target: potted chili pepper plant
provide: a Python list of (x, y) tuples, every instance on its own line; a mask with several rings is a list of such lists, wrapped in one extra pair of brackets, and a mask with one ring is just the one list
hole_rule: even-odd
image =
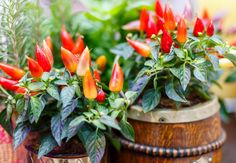
[[(62, 45), (61, 50), (61, 57), (65, 67), (60, 69), (53, 68), (53, 56), (50, 48), (52, 43), (50, 38), (43, 42), (41, 48), (38, 44), (36, 45), (35, 56), (36, 60), (27, 56), (28, 66), (28, 71), (4, 63), (0, 63), (0, 69), (8, 75), (8, 77), (0, 77), (1, 91), (6, 95), (5, 108), (0, 114), (0, 123), (10, 134), (13, 127), (14, 148), (17, 148), (22, 142), (30, 154), (30, 159), (36, 161), (39, 159), (46, 161), (66, 160), (75, 159), (75, 161), (81, 161), (97, 163), (101, 160), (104, 154), (106, 145), (106, 140), (110, 140), (119, 149), (119, 144), (115, 138), (113, 138), (112, 129), (120, 130), (126, 138), (133, 140), (133, 129), (127, 121), (126, 110), (135, 93), (131, 92), (127, 92), (121, 99), (118, 93), (122, 91), (124, 79), (122, 70), (118, 63), (115, 63), (113, 69), (109, 87), (100, 82), (100, 73), (104, 70), (106, 59), (103, 57), (92, 63), (90, 56), (90, 50), (84, 44), (82, 37), (80, 36), (75, 44), (66, 30), (63, 26), (61, 34)], [(16, 118), (15, 125), (12, 126), (12, 120), (14, 116)]]
[(121, 142), (123, 149), (119, 152), (113, 152), (112, 162), (171, 162), (199, 162), (204, 161), (217, 163), (221, 162), (221, 149), (226, 137), (225, 133), (221, 126), (218, 101), (216, 96), (210, 92), (210, 88), (218, 79), (218, 72), (221, 70), (219, 66), (219, 58), (223, 57), (229, 60), (235, 65), (236, 63), (236, 56), (232, 53), (235, 48), (231, 47), (221, 40), (219, 36), (214, 34), (214, 24), (210, 20), (205, 26), (201, 18), (196, 18), (193, 29), (187, 26), (184, 18), (177, 19), (168, 3), (163, 11), (160, 1), (156, 1), (155, 7), (155, 13), (147, 11), (145, 8), (141, 11), (140, 20), (140, 37), (127, 35), (127, 43), (136, 51), (130, 57), (136, 56), (143, 64), (139, 72), (135, 74), (136, 78), (130, 83), (129, 90), (137, 92), (136, 99), (133, 99), (133, 104), (128, 111), (128, 119), (135, 131), (135, 143), (121, 137)]

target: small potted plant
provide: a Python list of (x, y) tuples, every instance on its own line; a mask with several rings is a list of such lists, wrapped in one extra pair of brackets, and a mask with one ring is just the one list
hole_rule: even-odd
[[(214, 26), (212, 21), (207, 22), (205, 26), (201, 18), (196, 18), (193, 29), (187, 26), (184, 18), (175, 17), (168, 3), (163, 11), (160, 1), (156, 1), (155, 8), (155, 12), (148, 12), (145, 8), (141, 11), (140, 20), (140, 36), (127, 36), (127, 49), (129, 44), (136, 52), (125, 58), (136, 57), (133, 62), (138, 61), (142, 63), (142, 66), (137, 66), (135, 70), (130, 72), (135, 77), (128, 88), (137, 93), (136, 99), (133, 100), (133, 104), (128, 111), (128, 118), (135, 131), (135, 143), (121, 137), (121, 141), (123, 148), (120, 153), (113, 152), (112, 162), (179, 162), (199, 162), (204, 161), (217, 163), (221, 162), (221, 147), (225, 140), (225, 133), (221, 126), (218, 101), (216, 96), (209, 91), (212, 84), (217, 83), (219, 67), (219, 58), (223, 57), (229, 59), (235, 66), (236, 62), (236, 56), (231, 53), (234, 48), (228, 45), (220, 39), (220, 37), (214, 34)], [(138, 67), (140, 71), (136, 74)]]
[[(17, 148), (22, 142), (30, 153), (30, 159), (35, 159), (34, 155), (37, 155), (36, 159), (49, 160), (57, 159), (62, 160), (76, 159), (78, 161), (88, 161), (87, 154), (91, 162), (96, 163), (100, 162), (104, 154), (107, 140), (111, 140), (112, 144), (119, 148), (117, 141), (113, 136), (112, 129), (120, 130), (127, 139), (133, 140), (133, 129), (127, 121), (126, 110), (135, 93), (127, 92), (121, 99), (118, 94), (122, 91), (123, 85), (123, 73), (118, 63), (115, 63), (112, 71), (112, 75), (108, 87), (104, 84), (100, 82), (100, 74), (105, 67), (105, 57), (99, 58), (94, 62), (91, 61), (89, 48), (84, 46), (83, 38), (79, 36), (76, 44), (63, 26), (61, 33), (62, 46), (61, 49), (61, 57), (65, 67), (60, 69), (53, 68), (53, 56), (50, 48), (52, 44), (50, 37), (42, 43), (42, 49), (37, 43), (35, 53), (36, 60), (27, 56), (28, 67), (28, 71), (4, 63), (0, 63), (0, 69), (8, 75), (8, 77), (0, 77), (1, 91), (6, 95), (5, 108), (0, 114), (1, 120), (1, 124), (10, 134), (13, 127), (14, 148)], [(15, 127), (12, 124), (13, 118), (16, 118)]]

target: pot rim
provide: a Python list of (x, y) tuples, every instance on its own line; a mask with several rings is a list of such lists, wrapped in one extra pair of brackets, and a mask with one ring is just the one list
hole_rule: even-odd
[(200, 103), (196, 105), (189, 107), (182, 108), (177, 110), (165, 108), (160, 109), (156, 109), (152, 111), (145, 113), (143, 111), (142, 107), (137, 105), (132, 105), (128, 111), (128, 118), (139, 121), (154, 123), (185, 123), (199, 121), (208, 118), (212, 116), (219, 111), (220, 107), (217, 96), (213, 96), (212, 100), (207, 101), (203, 103)]

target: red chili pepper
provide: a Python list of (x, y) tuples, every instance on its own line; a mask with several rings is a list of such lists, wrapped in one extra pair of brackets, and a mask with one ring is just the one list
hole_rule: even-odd
[(53, 54), (52, 54), (51, 50), (47, 44), (45, 40), (44, 39), (42, 46), (42, 48), (41, 48), (43, 52), (44, 52), (48, 59), (51, 65), (51, 68), (53, 66), (54, 62)]
[(41, 48), (37, 45), (39, 44), (36, 45), (36, 50), (35, 54), (37, 61), (42, 68), (44, 72), (49, 72), (51, 70), (52, 66), (48, 56), (46, 55), (42, 49), (39, 49)]
[(149, 15), (146, 9), (147, 8), (143, 8), (141, 11), (140, 16), (140, 31), (145, 31), (147, 28), (148, 21), (149, 19)]
[(96, 63), (99, 69), (99, 70), (104, 71), (106, 66), (107, 60), (105, 55), (103, 55), (99, 56), (96, 60)]
[(112, 73), (112, 74), (109, 84), (109, 90), (113, 92), (119, 92), (123, 89), (124, 77), (123, 72), (119, 64), (117, 63), (116, 63), (113, 68)]
[(66, 49), (70, 51), (72, 51), (72, 48), (73, 50), (75, 44), (72, 38), (68, 32), (67, 32), (65, 27), (63, 24), (60, 35), (61, 39), (62, 46)]
[(0, 85), (4, 88), (8, 90), (14, 91), (18, 89), (20, 87), (15, 85), (18, 84), (18, 81), (13, 80), (2, 77), (0, 77)]
[(94, 70), (94, 78), (98, 81), (100, 82), (101, 80), (100, 74), (98, 70)]
[(45, 40), (47, 44), (51, 51), (53, 50), (53, 46), (51, 37), (49, 36), (47, 36)]
[(164, 25), (167, 30), (171, 30), (171, 31), (175, 29), (176, 25), (175, 18), (171, 8), (170, 8), (169, 4), (166, 4), (164, 14)]
[(97, 96), (97, 90), (96, 83), (90, 71), (91, 70), (87, 70), (84, 76), (83, 83), (83, 88), (84, 96), (89, 99), (95, 99)]
[(91, 60), (90, 53), (88, 47), (86, 47), (80, 56), (78, 63), (77, 70), (77, 75), (80, 76), (84, 76), (87, 70), (89, 70), (91, 65)]
[(99, 103), (103, 103), (105, 101), (106, 97), (105, 92), (101, 89), (99, 89), (96, 99)]
[(161, 50), (165, 53), (169, 53), (173, 42), (171, 35), (165, 30), (164, 29), (163, 34), (161, 40)]
[(152, 15), (150, 14), (149, 13), (149, 17), (147, 25), (146, 33), (148, 38), (152, 38), (150, 37), (154, 34), (157, 35), (159, 31), (158, 31), (156, 22), (155, 21)]
[(177, 41), (180, 43), (185, 43), (187, 39), (187, 30), (185, 21), (182, 17), (178, 23), (177, 37)]
[(199, 18), (197, 18), (195, 24), (193, 31), (193, 35), (197, 37), (198, 37), (200, 33), (201, 35), (204, 31), (204, 25), (201, 19)]
[(8, 65), (10, 64), (0, 63), (0, 69), (10, 76), (12, 79), (17, 80), (21, 79), (24, 75), (25, 73), (23, 70), (14, 66)]
[(155, 7), (156, 15), (162, 18), (163, 18), (163, 11), (162, 6), (160, 2), (160, 0), (156, 0)]
[(137, 53), (146, 58), (147, 57), (149, 57), (151, 53), (151, 48), (146, 44), (142, 42), (134, 40), (132, 40), (128, 38), (126, 38), (128, 42), (130, 45), (131, 46), (132, 46)]
[(62, 60), (64, 64), (64, 65), (68, 71), (72, 74), (74, 74), (76, 72), (77, 68), (77, 60), (76, 56), (75, 56), (68, 50), (62, 47), (61, 48), (61, 54)]
[(27, 89), (20, 87), (14, 91), (16, 92), (14, 93), (19, 94), (23, 94), (27, 91), (25, 90)]
[(79, 35), (77, 40), (74, 46), (74, 47), (71, 52), (74, 54), (79, 56), (83, 51), (85, 47), (84, 45), (84, 41), (82, 36), (80, 35)]
[(164, 28), (164, 22), (163, 18), (162, 18), (158, 16), (157, 17), (157, 28), (158, 34), (161, 29), (163, 32)]
[(26, 57), (28, 61), (28, 65), (30, 72), (32, 76), (32, 77), (39, 78), (41, 77), (43, 73), (43, 69), (42, 68), (38, 63), (38, 62), (31, 58), (27, 56), (28, 57)]
[(210, 37), (214, 35), (214, 25), (212, 21), (209, 21), (206, 32), (206, 34)]

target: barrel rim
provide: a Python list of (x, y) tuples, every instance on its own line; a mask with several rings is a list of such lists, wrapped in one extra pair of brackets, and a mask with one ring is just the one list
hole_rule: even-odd
[(121, 144), (123, 148), (128, 149), (135, 152), (146, 154), (146, 155), (170, 158), (178, 158), (187, 157), (198, 156), (204, 154), (206, 154), (221, 148), (225, 142), (226, 140), (226, 133), (222, 128), (221, 136), (216, 140), (208, 144), (203, 145), (194, 147), (182, 148), (181, 147), (177, 148), (173, 148), (169, 147), (169, 148), (153, 146), (140, 144), (121, 138), (120, 139)]
[(198, 121), (209, 118), (219, 111), (220, 107), (217, 96), (213, 96), (212, 100), (207, 101), (203, 103), (200, 103), (196, 105), (189, 107), (182, 108), (177, 110), (165, 108), (163, 109), (156, 109), (152, 111), (145, 113), (143, 111), (142, 107), (137, 105), (132, 105), (128, 111), (128, 118), (135, 120), (146, 122), (155, 123), (185, 123)]

